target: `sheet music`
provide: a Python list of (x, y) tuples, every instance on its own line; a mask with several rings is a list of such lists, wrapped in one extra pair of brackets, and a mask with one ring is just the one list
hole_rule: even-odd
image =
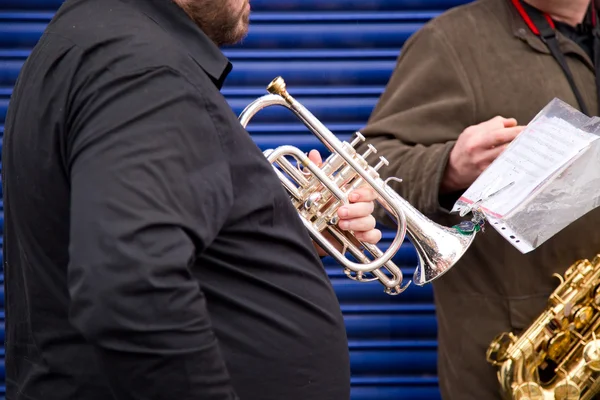
[[(484, 172), (462, 196), (461, 200), (466, 203), (472, 203), (482, 200), (480, 204), (483, 211), (497, 218), (501, 218), (519, 206), (529, 195), (540, 187), (549, 177), (562, 168), (579, 153), (600, 137), (594, 134), (582, 131), (561, 118), (542, 116), (526, 128)], [(457, 212), (457, 204), (453, 210)], [(486, 198), (494, 193), (492, 197)]]

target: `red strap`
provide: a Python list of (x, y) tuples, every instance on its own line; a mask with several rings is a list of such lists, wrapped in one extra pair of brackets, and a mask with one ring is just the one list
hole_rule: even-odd
[[(531, 19), (519, 0), (512, 0), (513, 4), (521, 16), (530, 29), (534, 34), (539, 36), (540, 32)], [(554, 29), (555, 27), (554, 23), (552, 19), (548, 14), (544, 13), (544, 16), (548, 22), (550, 26)]]
[[(529, 16), (519, 0), (512, 0), (513, 4), (521, 16), (532, 32), (536, 35), (540, 35), (539, 31)], [(596, 28), (597, 20), (597, 15), (595, 1), (591, 0), (591, 8), (592, 26)], [(552, 28), (555, 29), (554, 23), (552, 19), (548, 14), (544, 13), (544, 16)]]

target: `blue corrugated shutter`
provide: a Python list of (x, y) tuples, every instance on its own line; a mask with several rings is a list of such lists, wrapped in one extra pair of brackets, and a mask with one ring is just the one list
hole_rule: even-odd
[[(253, 12), (250, 34), (243, 44), (226, 49), (226, 53), (234, 63), (234, 68), (223, 91), (237, 115), (250, 102), (265, 92), (265, 85), (278, 74), (286, 79), (289, 91), (339, 137), (345, 140), (365, 123), (392, 71), (398, 54), (405, 40), (429, 19), (444, 10), (470, 0), (251, 0)], [(353, 379), (352, 400), (439, 400), (436, 373), (436, 323), (430, 285), (420, 289), (414, 286), (399, 296), (391, 297), (384, 294), (379, 283), (356, 283), (348, 279), (331, 259), (326, 259), (326, 266), (340, 300), (345, 317), (350, 344)], [(0, 0), (0, 125), (1, 134), (12, 87), (23, 62), (56, 9), (61, 5), (62, 0)], [(326, 150), (290, 112), (282, 108), (272, 108), (259, 113), (250, 123), (249, 131), (262, 150), (284, 144), (296, 145), (306, 152), (312, 148)], [(414, 250), (407, 241), (395, 259), (407, 276), (411, 277), (416, 261)], [(1, 398), (4, 398), (4, 363), (2, 359), (0, 367)], [(393, 232), (386, 231), (382, 246), (387, 247), (393, 238)], [(4, 340), (4, 328), (0, 334)]]

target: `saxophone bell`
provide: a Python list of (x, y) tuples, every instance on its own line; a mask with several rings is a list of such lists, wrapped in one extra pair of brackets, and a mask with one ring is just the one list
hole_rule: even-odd
[[(378, 281), (383, 284), (385, 293), (395, 295), (404, 292), (411, 282), (404, 284), (402, 270), (391, 260), (402, 245), (407, 234), (416, 250), (418, 263), (412, 279), (419, 287), (438, 278), (452, 267), (470, 246), (475, 236), (475, 231), (466, 234), (458, 229), (443, 227), (431, 221), (413, 207), (388, 186), (386, 181), (382, 180), (377, 171), (389, 162), (381, 156), (377, 165), (371, 167), (366, 160), (367, 155), (378, 151), (370, 144), (364, 154), (358, 154), (355, 147), (366, 138), (358, 131), (351, 143), (341, 141), (287, 92), (285, 81), (279, 76), (266, 87), (269, 93), (255, 100), (246, 107), (239, 116), (240, 123), (245, 129), (253, 116), (264, 108), (276, 105), (285, 107), (297, 116), (318, 139), (332, 152), (320, 166), (312, 162), (306, 154), (296, 147), (285, 145), (264, 152), (288, 194), (312, 239), (345, 268), (344, 272), (349, 278), (360, 281)], [(337, 209), (348, 202), (348, 193), (362, 185), (369, 185), (378, 195), (377, 203), (381, 205), (395, 222), (397, 226), (395, 238), (384, 253), (375, 245), (359, 241), (349, 232), (339, 229), (337, 225)], [(329, 242), (334, 237), (342, 247), (342, 252)], [(347, 252), (353, 257), (354, 261), (346, 257)]]

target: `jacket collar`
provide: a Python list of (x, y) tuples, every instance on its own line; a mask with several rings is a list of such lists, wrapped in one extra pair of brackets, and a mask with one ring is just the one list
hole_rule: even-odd
[(212, 79), (216, 86), (220, 89), (232, 68), (231, 63), (218, 47), (191, 19), (180, 7), (171, 0), (119, 0), (130, 5), (139, 10), (158, 25), (171, 36), (176, 39), (195, 61)]
[[(521, 16), (513, 5), (511, 0), (504, 0), (509, 9), (511, 24), (511, 30), (516, 37), (522, 40), (535, 50), (545, 54), (551, 54), (548, 48), (541, 39), (531, 31)], [(561, 51), (565, 54), (574, 54), (580, 57), (591, 70), (595, 71), (594, 64), (593, 62), (586, 53), (579, 45), (568, 38), (559, 31), (556, 31), (556, 37)]]

